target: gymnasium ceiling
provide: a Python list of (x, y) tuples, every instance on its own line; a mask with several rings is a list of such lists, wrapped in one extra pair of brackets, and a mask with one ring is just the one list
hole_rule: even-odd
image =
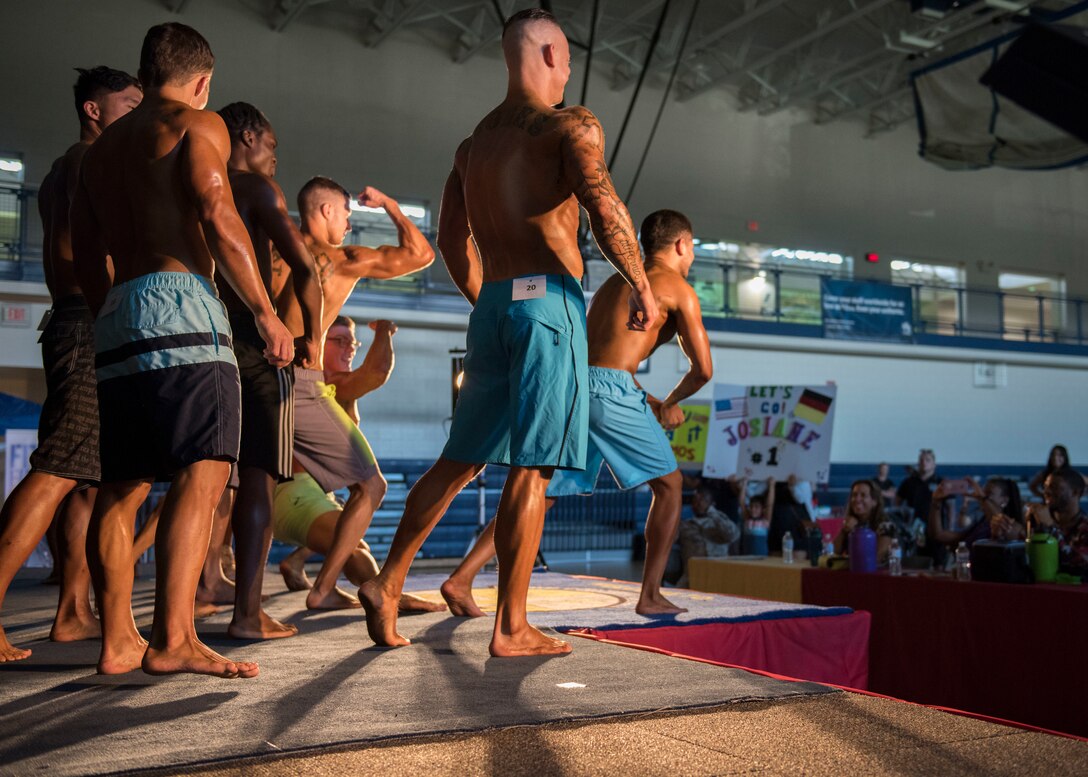
[[(676, 71), (670, 99), (695, 102), (711, 91), (727, 95), (739, 110), (768, 115), (792, 108), (818, 124), (842, 120), (859, 121), (870, 135), (890, 130), (915, 116), (909, 72), (1017, 29), (1032, 14), (1065, 10), (1079, 0), (912, 0), (885, 0), (698, 0), (655, 0), (555, 0), (538, 3), (556, 13), (572, 42), (572, 57), (585, 62), (592, 41), (592, 72), (608, 76), (611, 89), (621, 89), (637, 81), (649, 56), (646, 84), (663, 88)], [(413, 36), (447, 52), (452, 63), (462, 63), (476, 56), (499, 57), (500, 17), (535, 3), (522, 0), (235, 0), (253, 13), (254, 19), (288, 35), (295, 24), (325, 25), (355, 31), (361, 45), (379, 49), (389, 38)], [(577, 73), (568, 89), (569, 101), (581, 101), (582, 88)], [(183, 13), (190, 0), (162, 0), (166, 7)]]

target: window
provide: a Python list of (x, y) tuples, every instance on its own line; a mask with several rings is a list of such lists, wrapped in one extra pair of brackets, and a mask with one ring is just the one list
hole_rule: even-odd
[(25, 178), (25, 167), (20, 153), (0, 152), (0, 183), (11, 183), (20, 184), (24, 182)]
[(963, 266), (922, 263), (901, 258), (891, 259), (890, 266), (893, 283), (916, 286), (914, 315), (920, 326), (920, 331), (938, 334), (957, 334), (959, 330), (960, 312), (960, 291), (964, 286), (965, 275)]
[(1052, 276), (1033, 273), (1029, 274), (1010, 271), (999, 273), (999, 287), (1002, 293), (1004, 336), (1010, 339), (1058, 339), (1062, 330), (1071, 318), (1066, 315), (1065, 304), (1065, 280), (1060, 276)]
[[(351, 210), (350, 223), (353, 230), (345, 237), (344, 244), (376, 247), (383, 245), (396, 245), (398, 241), (396, 228), (383, 208), (371, 208), (363, 206), (353, 199), (350, 203)], [(369, 288), (397, 291), (420, 291), (431, 276), (426, 269), (400, 278), (388, 280), (366, 280), (365, 285)], [(430, 232), (431, 216), (430, 209), (424, 201), (407, 199), (397, 200), (401, 210), (426, 236)], [(453, 285), (446, 272), (440, 272), (433, 277), (436, 283)]]

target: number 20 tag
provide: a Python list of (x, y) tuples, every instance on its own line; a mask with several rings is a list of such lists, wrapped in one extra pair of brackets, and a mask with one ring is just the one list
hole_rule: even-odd
[(517, 301), (521, 300), (543, 298), (546, 296), (547, 284), (546, 276), (528, 276), (513, 279), (513, 287), (512, 300)]

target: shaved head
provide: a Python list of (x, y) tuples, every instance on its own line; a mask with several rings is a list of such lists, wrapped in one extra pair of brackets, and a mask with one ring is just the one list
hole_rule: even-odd
[(306, 183), (300, 191), (298, 197), (298, 206), (300, 213), (304, 216), (320, 209), (322, 204), (329, 202), (345, 206), (351, 199), (349, 192), (333, 180), (322, 176), (316, 176)]
[(565, 34), (553, 14), (542, 9), (526, 9), (511, 16), (505, 24), (502, 37), (504, 55), (508, 61), (534, 49), (539, 49), (549, 44), (556, 45), (560, 39), (566, 44)]

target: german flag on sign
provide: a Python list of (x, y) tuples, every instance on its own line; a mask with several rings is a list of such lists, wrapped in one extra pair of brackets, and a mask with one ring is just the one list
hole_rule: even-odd
[(833, 400), (832, 398), (809, 389), (805, 389), (798, 401), (793, 413), (796, 418), (800, 418), (816, 425), (822, 424), (825, 419)]

